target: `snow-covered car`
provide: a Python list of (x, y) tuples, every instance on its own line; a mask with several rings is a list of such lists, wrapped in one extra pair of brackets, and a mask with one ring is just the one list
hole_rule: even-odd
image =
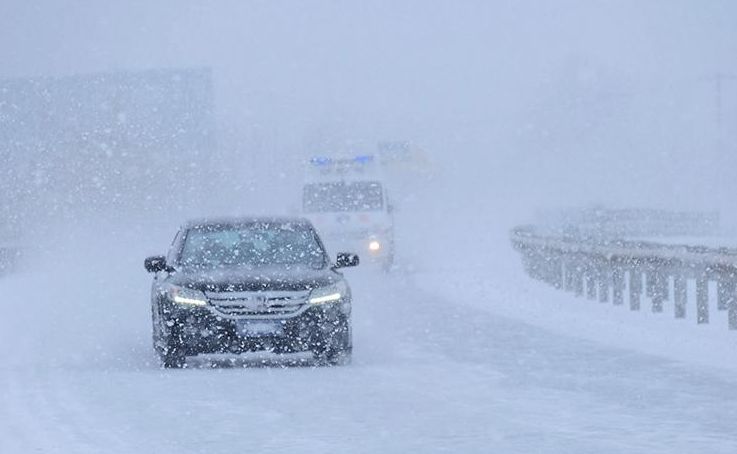
[(350, 360), (352, 349), (351, 314), (351, 290), (339, 269), (358, 265), (358, 255), (340, 252), (334, 264), (328, 257), (322, 242), (309, 221), (295, 218), (237, 218), (230, 219), (192, 221), (184, 225), (176, 235), (167, 256), (148, 257), (145, 261), (145, 269), (154, 274), (151, 294), (154, 347), (165, 367), (183, 367), (187, 356), (211, 353), (239, 353), (264, 350), (275, 353), (311, 352), (318, 363), (328, 365), (347, 364)]

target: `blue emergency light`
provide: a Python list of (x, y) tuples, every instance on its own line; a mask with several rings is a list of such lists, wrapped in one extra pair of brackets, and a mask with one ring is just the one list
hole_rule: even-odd
[(332, 163), (332, 159), (327, 157), (313, 157), (310, 162), (314, 165), (319, 166), (326, 166), (331, 164)]
[(354, 161), (359, 163), (362, 164), (366, 164), (373, 161), (374, 157), (373, 155), (360, 155), (355, 157), (354, 156)]

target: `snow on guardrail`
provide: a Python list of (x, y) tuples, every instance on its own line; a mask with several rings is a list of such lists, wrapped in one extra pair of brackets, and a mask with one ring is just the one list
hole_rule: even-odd
[(633, 240), (581, 235), (577, 233), (557, 232), (535, 226), (517, 226), (511, 233), (512, 246), (521, 254), (524, 267), (529, 276), (579, 296), (620, 305), (627, 299), (631, 310), (640, 310), (643, 293), (651, 302), (653, 312), (663, 312), (664, 302), (672, 300), (675, 318), (686, 318), (690, 294), (695, 293), (696, 322), (700, 324), (710, 323), (709, 298), (710, 287), (716, 287), (717, 311), (728, 311), (728, 325), (730, 330), (737, 330), (737, 248), (662, 243), (654, 241)]

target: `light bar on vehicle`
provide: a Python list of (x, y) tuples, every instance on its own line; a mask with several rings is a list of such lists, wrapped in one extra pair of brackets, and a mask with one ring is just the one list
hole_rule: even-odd
[(375, 156), (370, 154), (356, 155), (345, 157), (314, 156), (310, 158), (309, 163), (310, 171), (314, 174), (318, 174), (326, 176), (342, 177), (352, 175), (364, 174), (369, 172), (375, 170)]
[(334, 164), (341, 164), (339, 163), (347, 164), (351, 162), (362, 164), (366, 164), (374, 161), (375, 158), (374, 155), (358, 155), (351, 158), (340, 158), (334, 159), (329, 157), (321, 156), (312, 157), (310, 160), (311, 164), (319, 166), (324, 166)]
[(325, 157), (313, 157), (310, 161), (313, 165), (320, 166), (325, 166), (330, 164), (333, 162), (331, 158)]
[(371, 162), (375, 159), (373, 155), (360, 155), (355, 157), (354, 156), (354, 161), (359, 163), (364, 164)]

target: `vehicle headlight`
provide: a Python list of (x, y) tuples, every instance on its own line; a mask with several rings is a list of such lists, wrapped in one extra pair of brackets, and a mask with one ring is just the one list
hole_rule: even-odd
[(382, 246), (380, 242), (377, 240), (371, 240), (368, 245), (368, 249), (373, 252), (376, 252), (380, 250)]
[(187, 306), (207, 306), (207, 300), (203, 292), (183, 287), (175, 286), (171, 285), (167, 290), (168, 295), (170, 300), (180, 305)]
[(344, 281), (338, 281), (337, 283), (327, 286), (314, 289), (311, 293), (308, 302), (312, 304), (320, 304), (336, 302), (350, 295), (350, 292), (348, 287)]

